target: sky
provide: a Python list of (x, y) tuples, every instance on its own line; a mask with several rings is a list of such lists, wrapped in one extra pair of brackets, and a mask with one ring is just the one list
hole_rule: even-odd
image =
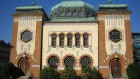
[[(6, 42), (11, 42), (12, 38), (13, 19), (12, 15), (15, 11), (15, 8), (21, 6), (28, 6), (32, 5), (33, 2), (35, 2), (35, 4), (39, 6), (43, 6), (44, 9), (48, 16), (50, 15), (51, 8), (57, 4), (63, 1), (66, 1), (64, 0), (0, 0), (0, 40), (4, 40)], [(140, 32), (140, 0), (112, 0), (112, 4), (128, 4), (128, 9), (132, 11), (133, 12), (131, 16), (131, 24), (132, 32)], [(96, 12), (97, 10), (98, 12), (99, 5), (102, 4), (107, 4), (109, 0), (83, 0), (83, 1), (88, 3), (94, 6)]]

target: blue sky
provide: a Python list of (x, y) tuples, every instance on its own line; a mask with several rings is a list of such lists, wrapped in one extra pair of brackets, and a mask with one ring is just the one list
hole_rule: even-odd
[[(55, 5), (65, 0), (1, 0), (0, 3), (0, 40), (3, 40), (7, 42), (11, 42), (12, 36), (13, 19), (12, 15), (15, 11), (15, 8), (19, 6), (27, 6), (32, 5), (33, 1), (34, 3), (35, 1), (36, 5), (43, 6), (43, 7), (47, 14), (49, 16), (51, 8)], [(133, 12), (131, 16), (131, 24), (132, 32), (140, 32), (140, 0), (112, 0), (113, 4), (128, 4), (128, 8)], [(108, 3), (108, 0), (82, 0), (94, 6), (96, 11), (98, 10), (99, 4), (104, 4)]]

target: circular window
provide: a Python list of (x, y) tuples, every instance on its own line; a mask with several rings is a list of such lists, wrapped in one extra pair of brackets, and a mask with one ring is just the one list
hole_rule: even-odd
[(65, 16), (65, 12), (61, 12), (61, 16)]
[(49, 58), (48, 62), (50, 66), (50, 67), (54, 68), (58, 68), (57, 67), (58, 60), (57, 57), (53, 56)]
[(30, 41), (31, 39), (32, 41), (32, 32), (31, 32), (27, 30), (21, 33), (21, 40), (26, 43)]
[(84, 12), (79, 12), (79, 16), (84, 16)]
[(67, 12), (67, 16), (71, 16), (71, 12)]
[(116, 43), (120, 41), (121, 39), (121, 32), (115, 29), (113, 30), (109, 33), (109, 39), (114, 42)]
[(83, 68), (86, 68), (90, 66), (91, 62), (90, 58), (87, 56), (84, 57), (80, 59), (82, 60), (80, 62)]
[(73, 16), (77, 16), (78, 13), (77, 12), (73, 12)]
[(74, 62), (75, 62), (73, 57), (69, 56), (65, 58), (64, 62), (67, 68), (73, 68)]

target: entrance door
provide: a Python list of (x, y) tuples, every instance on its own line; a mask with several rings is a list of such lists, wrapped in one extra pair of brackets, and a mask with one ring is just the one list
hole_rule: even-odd
[(29, 70), (30, 65), (28, 60), (27, 59), (23, 59), (20, 64), (20, 68), (24, 73), (25, 75)]
[(121, 64), (119, 60), (120, 59), (117, 59), (113, 60), (111, 64), (111, 68), (112, 76), (115, 78), (121, 78)]

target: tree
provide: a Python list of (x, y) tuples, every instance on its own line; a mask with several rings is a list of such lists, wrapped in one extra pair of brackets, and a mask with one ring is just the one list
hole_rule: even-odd
[(140, 79), (140, 67), (135, 64), (131, 63), (133, 64), (129, 64), (126, 70), (127, 72), (127, 76), (128, 74), (129, 79)]
[(77, 79), (78, 77), (74, 69), (72, 69), (66, 68), (66, 69), (62, 71), (60, 78), (61, 79)]
[(8, 63), (3, 64), (0, 71), (1, 75), (0, 73), (0, 79), (10, 79), (8, 78), (17, 79), (19, 77), (24, 75), (24, 74), (20, 69), (16, 67), (11, 63), (8, 62)]
[(60, 74), (53, 68), (49, 67), (50, 68), (45, 67), (47, 68), (42, 69), (40, 74), (40, 78), (43, 79), (59, 79)]
[[(85, 74), (85, 76), (84, 77), (87, 77), (87, 79), (99, 79), (99, 77), (101, 77), (101, 75), (99, 72), (96, 68), (91, 69), (90, 67), (84, 68), (84, 69), (82, 69), (82, 74)], [(84, 79), (84, 78), (81, 78), (81, 79)], [(100, 78), (101, 79), (101, 78)]]

